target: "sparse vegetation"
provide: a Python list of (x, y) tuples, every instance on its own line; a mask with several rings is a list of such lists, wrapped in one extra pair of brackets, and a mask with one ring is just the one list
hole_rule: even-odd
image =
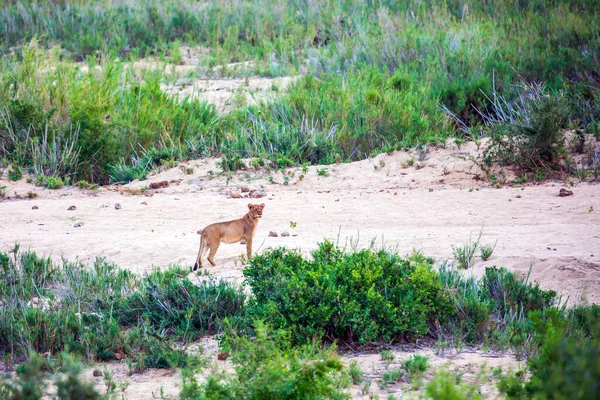
[(492, 255), (496, 246), (497, 243), (494, 243), (494, 245), (485, 244), (480, 246), (480, 255), (483, 261), (487, 261)]
[(470, 240), (461, 247), (452, 246), (454, 258), (458, 261), (458, 267), (462, 269), (470, 269), (471, 265), (477, 251), (480, 247), (480, 239), (482, 234), (480, 231), (479, 237), (474, 242)]

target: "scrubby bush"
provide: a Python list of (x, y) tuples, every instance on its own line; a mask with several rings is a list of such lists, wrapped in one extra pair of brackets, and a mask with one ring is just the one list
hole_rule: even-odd
[[(42, 359), (36, 352), (30, 355), (28, 361), (20, 365), (16, 368), (16, 376), (13, 377), (9, 375), (0, 377), (0, 394), (3, 399), (10, 400), (38, 400), (42, 398), (46, 390), (45, 373), (49, 366), (46, 360)], [(60, 358), (60, 365), (56, 372), (61, 373), (54, 376), (53, 379), (56, 386), (56, 399), (63, 400), (99, 400), (103, 398), (94, 388), (91, 383), (82, 381), (80, 375), (82, 368), (80, 364), (74, 360), (66, 353), (61, 353)]]
[(598, 339), (600, 334), (600, 320), (596, 315), (593, 321), (589, 335), (570, 335), (568, 326), (569, 320), (563, 316), (559, 310), (554, 309), (544, 314), (534, 311), (530, 316), (535, 338), (539, 344), (534, 356), (529, 359), (528, 364), (529, 374), (510, 374), (504, 377), (499, 384), (499, 388), (509, 399), (550, 398), (595, 399), (600, 389), (600, 343)]
[(556, 292), (541, 290), (538, 283), (531, 283), (514, 273), (503, 268), (487, 267), (484, 276), (479, 280), (472, 278), (465, 278), (455, 271), (444, 265), (440, 268), (439, 278), (446, 293), (451, 297), (456, 313), (450, 315), (450, 320), (442, 330), (448, 329), (455, 335), (461, 335), (463, 340), (469, 343), (473, 343), (485, 340), (500, 345), (504, 337), (508, 337), (508, 345), (523, 345), (529, 335), (525, 330), (527, 312), (547, 309), (556, 303)]
[(405, 258), (383, 250), (378, 251), (368, 250), (346, 253), (327, 240), (312, 253), (313, 261), (306, 260), (297, 252), (281, 248), (269, 251), (255, 257), (243, 271), (246, 282), (252, 289), (253, 295), (249, 302), (249, 312), (252, 317), (261, 318), (277, 327), (291, 330), (295, 342), (306, 342), (312, 339), (338, 339), (348, 341), (358, 340), (362, 343), (381, 340), (391, 341), (406, 337), (417, 337), (428, 333), (430, 324), (452, 310), (448, 299), (443, 295), (441, 286), (430, 260), (417, 253)]
[(484, 152), (483, 157), (484, 162), (489, 165), (496, 163), (503, 165), (513, 165), (526, 172), (541, 170), (549, 170), (563, 168), (560, 164), (565, 155), (564, 131), (570, 112), (569, 105), (561, 93), (546, 94), (540, 86), (532, 85), (526, 87), (524, 91), (515, 103), (509, 104), (503, 97), (495, 98), (493, 105), (493, 114), (485, 117), (491, 124), (491, 142)]
[(203, 385), (199, 385), (193, 376), (186, 375), (179, 398), (184, 399), (296, 399), (302, 398), (315, 399), (344, 399), (349, 397), (342, 390), (349, 382), (340, 359), (334, 348), (322, 349), (320, 344), (311, 344), (292, 348), (290, 333), (283, 330), (274, 330), (258, 321), (254, 327), (256, 335), (252, 340), (243, 335), (230, 332), (223, 336), (222, 344), (231, 354), (235, 374), (230, 376), (218, 373), (211, 374)]

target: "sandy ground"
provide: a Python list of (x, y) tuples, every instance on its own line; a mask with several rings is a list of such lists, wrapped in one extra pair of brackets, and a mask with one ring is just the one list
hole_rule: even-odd
[[(92, 191), (70, 187), (57, 190), (40, 189), (24, 181), (9, 182), (5, 174), (0, 180), (7, 197), (0, 205), (0, 250), (7, 251), (16, 243), (59, 260), (63, 257), (88, 262), (96, 257), (105, 257), (121, 266), (139, 273), (173, 264), (192, 266), (198, 250), (199, 236), (196, 232), (208, 224), (241, 217), (246, 211), (248, 203), (266, 203), (264, 214), (255, 234), (255, 251), (260, 252), (270, 247), (283, 246), (299, 249), (307, 254), (326, 238), (338, 241), (342, 246), (363, 248), (371, 244), (393, 248), (404, 254), (417, 249), (441, 262), (452, 257), (452, 246), (459, 246), (481, 235), (481, 244), (497, 244), (491, 260), (484, 262), (477, 258), (468, 273), (480, 275), (487, 265), (505, 266), (526, 275), (531, 268), (530, 278), (540, 283), (542, 288), (556, 290), (570, 305), (582, 301), (600, 303), (600, 189), (595, 183), (548, 182), (538, 185), (492, 187), (469, 158), (477, 154), (477, 145), (470, 143), (459, 147), (431, 148), (426, 152), (398, 152), (354, 163), (309, 168), (305, 175), (300, 168), (287, 169), (285, 173), (247, 170), (228, 177), (220, 173), (215, 160), (196, 160), (152, 175), (149, 180)], [(125, 396), (134, 399), (168, 387), (168, 393), (176, 394), (180, 376), (175, 372), (153, 371), (131, 378)], [(207, 269), (216, 276), (241, 281), (242, 267), (238, 257), (246, 251), (240, 244), (222, 244), (216, 257), (217, 267)], [(486, 359), (499, 360), (481, 353), (465, 353), (450, 360), (452, 365), (479, 365)], [(231, 198), (230, 192), (240, 193), (243, 186), (266, 191), (266, 197), (258, 199)], [(371, 356), (364, 356), (363, 370), (383, 368)], [(151, 182), (169, 181), (169, 187), (146, 191)], [(557, 197), (561, 187), (568, 187), (574, 194), (568, 197)], [(120, 374), (126, 375), (126, 366), (114, 365)], [(515, 363), (507, 355), (500, 364)], [(27, 192), (34, 192), (38, 197), (28, 200)], [(269, 237), (269, 231), (278, 233), (279, 237)], [(326, 176), (316, 173), (326, 167)], [(285, 230), (291, 234), (287, 237), (280, 237)]]

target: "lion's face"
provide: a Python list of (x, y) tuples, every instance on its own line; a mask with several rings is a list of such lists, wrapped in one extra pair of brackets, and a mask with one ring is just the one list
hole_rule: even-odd
[(262, 213), (265, 206), (264, 202), (263, 204), (248, 204), (249, 212), (251, 218), (254, 219), (258, 219), (262, 217)]

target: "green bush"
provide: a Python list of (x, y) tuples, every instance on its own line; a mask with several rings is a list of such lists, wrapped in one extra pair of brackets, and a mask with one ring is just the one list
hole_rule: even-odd
[(378, 251), (366, 250), (346, 254), (330, 242), (324, 242), (312, 253), (313, 261), (306, 260), (297, 252), (280, 248), (266, 252), (253, 258), (243, 272), (247, 283), (254, 293), (249, 302), (249, 312), (251, 316), (263, 319), (278, 328), (290, 329), (296, 342), (305, 342), (315, 339), (358, 341), (365, 343), (375, 341), (393, 341), (405, 337), (416, 337), (429, 333), (429, 325), (452, 310), (448, 299), (444, 297), (436, 272), (432, 269), (430, 260), (417, 253), (404, 259), (397, 255), (383, 250)]
[[(12, 400), (40, 400), (46, 391), (46, 384), (44, 380), (44, 370), (48, 368), (47, 362), (36, 353), (29, 355), (29, 360), (16, 368), (16, 377), (14, 378), (9, 375), (0, 377), (0, 394), (3, 399)], [(99, 400), (103, 398), (100, 394), (98, 394), (90, 382), (82, 382), (80, 375), (82, 369), (81, 365), (73, 360), (68, 354), (63, 353), (59, 356), (61, 365), (58, 371), (62, 374), (54, 376), (54, 380), (56, 387), (56, 398), (62, 400)]]
[(564, 133), (570, 113), (569, 105), (560, 93), (548, 95), (538, 86), (530, 86), (525, 91), (514, 105), (507, 105), (506, 99), (500, 98), (494, 102), (494, 115), (488, 118), (492, 128), (490, 145), (483, 152), (483, 160), (488, 166), (497, 163), (504, 165), (513, 165), (524, 171), (550, 170), (564, 168), (560, 163), (565, 155)]
[(252, 339), (230, 332), (223, 337), (222, 344), (232, 355), (232, 361), (236, 374), (231, 376), (216, 373), (210, 374), (203, 386), (198, 385), (193, 376), (186, 375), (180, 399), (292, 399), (306, 398), (311, 399), (344, 399), (349, 397), (341, 390), (347, 383), (343, 365), (334, 348), (322, 349), (320, 345), (314, 344), (296, 347), (292, 347), (289, 332), (281, 330), (273, 330), (258, 321), (254, 326), (256, 337)]
[(563, 317), (558, 309), (553, 309), (544, 315), (539, 312), (533, 312), (530, 316), (533, 326), (533, 331), (536, 339), (539, 343), (539, 347), (535, 355), (529, 359), (528, 364), (529, 375), (525, 380), (523, 374), (511, 375), (503, 378), (499, 384), (499, 389), (509, 398), (519, 399), (540, 398), (557, 398), (590, 399), (596, 398), (600, 387), (600, 342), (598, 338), (600, 334), (600, 319), (596, 317), (593, 322), (589, 336), (568, 335), (567, 324), (568, 320)]

